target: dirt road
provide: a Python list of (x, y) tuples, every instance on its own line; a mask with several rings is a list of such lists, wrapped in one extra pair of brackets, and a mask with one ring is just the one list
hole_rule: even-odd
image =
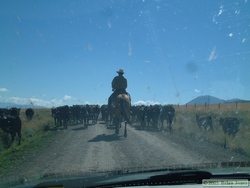
[(161, 168), (168, 165), (177, 164), (183, 164), (183, 165), (223, 161), (234, 161), (245, 160), (244, 158), (228, 150), (203, 142), (195, 142), (191, 140), (180, 138), (174, 134), (168, 132), (150, 131), (141, 130), (134, 126), (128, 126), (127, 129), (128, 134), (127, 139), (123, 137), (123, 127), (121, 128), (119, 137), (114, 137), (114, 128), (108, 128), (102, 122), (98, 122), (98, 124), (89, 126), (85, 129), (83, 125), (69, 126), (67, 130), (63, 130), (55, 137), (53, 142), (42, 151), (40, 151), (32, 156), (31, 159), (17, 169), (16, 176), (29, 177), (36, 175), (39, 176), (47, 174), (75, 172), (89, 172), (104, 171), (133, 168), (155, 167)]

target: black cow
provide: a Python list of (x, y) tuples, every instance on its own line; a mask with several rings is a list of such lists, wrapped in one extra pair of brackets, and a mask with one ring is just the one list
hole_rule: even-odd
[(110, 115), (109, 111), (108, 110), (108, 105), (102, 105), (101, 108), (101, 112), (102, 120), (106, 122), (104, 123), (108, 123)]
[(165, 119), (167, 121), (167, 125), (169, 129), (170, 133), (172, 130), (172, 126), (173, 120), (175, 116), (175, 110), (173, 106), (171, 105), (164, 105), (163, 108), (161, 118), (162, 128), (163, 130), (163, 123)]
[(236, 133), (240, 130), (239, 120), (235, 117), (227, 117), (223, 118), (220, 118), (220, 125), (222, 126), (224, 133), (229, 135), (230, 136), (235, 137)]
[(143, 113), (145, 117), (143, 118), (147, 120), (147, 121), (152, 123), (153, 127), (159, 127), (159, 125), (161, 118), (163, 109), (162, 105), (156, 104), (155, 105), (151, 105), (147, 107)]
[(54, 119), (55, 126), (57, 126), (57, 108), (53, 108), (55, 107), (51, 108), (51, 114)]
[(29, 109), (26, 109), (25, 113), (27, 120), (32, 120), (32, 119), (34, 115), (34, 110), (31, 108), (27, 108)]
[(11, 107), (13, 108), (9, 109), (10, 115), (13, 116), (19, 116), (20, 114), (20, 112), (21, 108)]
[(16, 137), (16, 135), (18, 135), (18, 143), (20, 146), (21, 140), (21, 132), (22, 124), (21, 120), (19, 116), (20, 112), (20, 108), (12, 108), (10, 109), (1, 109), (0, 112), (0, 128), (5, 132), (10, 134), (12, 139), (12, 144)]
[(208, 116), (206, 115), (197, 115), (196, 113), (196, 121), (198, 125), (198, 126), (200, 129), (203, 128), (206, 130), (210, 130), (213, 131), (213, 125), (212, 118), (209, 114)]
[(143, 105), (140, 105), (136, 106), (131, 106), (130, 111), (131, 111), (131, 115), (130, 115), (132, 123), (133, 122), (140, 122), (142, 126), (143, 124), (144, 126), (143, 117), (144, 119), (143, 114), (143, 113), (145, 106)]
[(148, 114), (149, 112), (149, 107), (144, 105), (139, 105), (141, 106), (135, 106), (133, 110), (132, 108), (133, 111), (132, 111), (134, 118), (135, 119), (141, 123), (139, 124), (143, 127), (147, 126), (145, 125), (149, 126), (150, 119)]
[(86, 114), (85, 115), (85, 124), (89, 124), (89, 120), (92, 120), (92, 124), (96, 124), (101, 110), (99, 105), (87, 105), (89, 104), (85, 105)]
[(82, 124), (84, 119), (84, 117), (86, 113), (86, 111), (83, 105), (72, 105), (74, 106), (70, 107), (70, 118), (74, 123), (78, 124), (78, 123)]
[(68, 122), (70, 118), (70, 109), (68, 105), (64, 105), (66, 106), (61, 106), (54, 108), (51, 109), (52, 117), (54, 117), (55, 126), (57, 127), (58, 126), (62, 126), (67, 129)]
[(0, 108), (0, 116), (5, 116), (10, 114), (10, 110), (6, 108)]

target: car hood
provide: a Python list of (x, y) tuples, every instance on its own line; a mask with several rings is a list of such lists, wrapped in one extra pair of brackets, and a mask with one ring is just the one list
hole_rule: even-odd
[(99, 187), (111, 185), (114, 186), (114, 185), (118, 186), (127, 182), (128, 185), (135, 183), (135, 182), (139, 184), (145, 182), (155, 182), (154, 185), (159, 184), (156, 182), (161, 182), (167, 180), (169, 184), (172, 180), (175, 182), (185, 180), (182, 183), (189, 181), (189, 183), (201, 183), (201, 179), (208, 179), (221, 177), (222, 178), (227, 178), (231, 177), (237, 179), (241, 179), (243, 178), (248, 179), (250, 176), (250, 162), (227, 162), (223, 163), (206, 163), (194, 165), (178, 165), (159, 168), (151, 167), (136, 167), (132, 169), (122, 169), (110, 171), (94, 172), (68, 172), (53, 174), (44, 174), (41, 176), (37, 176), (25, 178), (23, 177), (13, 180), (11, 180), (0, 183), (0, 187), (18, 187), (16, 188), (25, 187), (27, 188), (32, 187), (36, 187), (61, 186), (65, 188), (68, 187)]

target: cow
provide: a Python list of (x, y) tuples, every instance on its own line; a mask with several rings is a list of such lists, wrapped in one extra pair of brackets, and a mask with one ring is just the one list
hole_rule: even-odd
[(31, 108), (27, 108), (29, 109), (26, 109), (25, 113), (27, 120), (32, 120), (32, 119), (34, 115), (34, 110)]
[(85, 117), (85, 124), (89, 124), (89, 120), (92, 120), (92, 123), (93, 125), (96, 124), (101, 110), (99, 105), (90, 105), (86, 104), (85, 107), (86, 112)]
[(10, 115), (13, 116), (19, 116), (20, 114), (21, 108), (20, 108), (13, 107), (9, 109)]
[(137, 119), (141, 122), (141, 126), (144, 127), (147, 125), (148, 126), (149, 126), (150, 120), (150, 113), (149, 106), (148, 106), (140, 105), (142, 106), (138, 106), (137, 114), (135, 115), (137, 115)]
[(130, 118), (131, 116), (131, 121), (134, 122), (141, 122), (142, 124), (142, 115), (144, 114), (142, 114), (145, 107), (144, 105), (139, 105), (137, 106), (131, 106), (130, 111), (131, 113)]
[(209, 115), (200, 115), (196, 114), (196, 120), (197, 124), (200, 129), (203, 128), (206, 130), (211, 130), (213, 133), (213, 126), (212, 117)]
[(235, 137), (236, 133), (240, 130), (239, 121), (236, 117), (226, 117), (224, 118), (220, 118), (220, 120), (219, 121), (221, 126), (222, 126), (224, 133), (230, 136)]
[(175, 110), (173, 106), (171, 105), (164, 105), (163, 108), (161, 118), (162, 130), (163, 128), (163, 123), (165, 119), (167, 121), (167, 125), (169, 129), (170, 132), (172, 132), (172, 126), (173, 120), (175, 116)]
[(58, 126), (63, 126), (66, 130), (67, 128), (67, 127), (70, 117), (70, 109), (68, 105), (63, 105), (65, 106), (61, 106), (54, 108), (51, 109), (52, 117), (54, 117), (55, 126), (57, 127)]
[[(106, 122), (104, 123), (106, 123), (109, 121), (110, 113), (108, 109), (108, 105), (104, 104), (106, 105), (102, 105), (101, 108), (101, 112), (102, 120)], [(110, 119), (111, 121), (111, 118)]]
[(10, 134), (11, 136), (12, 141), (11, 144), (12, 144), (16, 137), (17, 134), (18, 136), (18, 143), (20, 146), (21, 140), (21, 132), (22, 124), (21, 120), (19, 116), (20, 112), (20, 108), (13, 108), (9, 109), (1, 109), (0, 114), (0, 128), (5, 132)]
[(51, 115), (54, 119), (54, 123), (56, 127), (57, 125), (57, 115), (58, 117), (57, 112), (57, 108), (53, 108), (55, 107), (51, 108)]
[(151, 105), (144, 109), (145, 111), (143, 113), (143, 118), (145, 121), (146, 119), (148, 123), (151, 122), (154, 128), (155, 126), (155, 128), (159, 127), (159, 125), (161, 118), (163, 109), (162, 105), (156, 104), (155, 105)]
[(70, 107), (70, 118), (74, 123), (78, 124), (78, 123), (82, 124), (83, 122), (84, 117), (86, 112), (84, 106), (82, 105), (72, 105), (74, 106)]
[(10, 110), (6, 108), (0, 108), (0, 117), (10, 115)]

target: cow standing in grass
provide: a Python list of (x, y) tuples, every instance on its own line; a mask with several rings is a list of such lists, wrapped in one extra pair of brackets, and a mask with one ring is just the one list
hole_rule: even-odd
[(224, 118), (220, 118), (220, 125), (222, 126), (224, 133), (230, 136), (235, 137), (236, 133), (238, 132), (240, 128), (239, 124), (239, 120), (235, 117), (226, 117)]
[(161, 118), (162, 130), (163, 128), (163, 124), (165, 119), (167, 122), (167, 126), (170, 132), (172, 132), (172, 125), (175, 115), (175, 110), (173, 106), (174, 105), (167, 105), (163, 106), (163, 108)]
[[(11, 142), (10, 146), (13, 143), (16, 137), (17, 134), (18, 136), (18, 143), (20, 146), (21, 140), (21, 133), (22, 123), (20, 117), (19, 118), (20, 112), (20, 108), (10, 108), (12, 109), (7, 110), (9, 109), (2, 110), (4, 111), (1, 110), (0, 119), (0, 128), (5, 132), (10, 134), (11, 136)], [(9, 112), (9, 113), (6, 112), (10, 111)]]
[(34, 110), (31, 108), (27, 108), (29, 109), (26, 109), (25, 113), (27, 120), (32, 120), (32, 119), (34, 115)]
[(197, 115), (196, 113), (196, 121), (198, 125), (198, 126), (201, 130), (202, 126), (205, 130), (209, 130), (213, 131), (213, 125), (212, 118), (209, 114), (209, 116), (203, 115)]
[(224, 148), (228, 147), (227, 146), (227, 139), (226, 135), (228, 135), (228, 136), (233, 138), (239, 130), (240, 128), (239, 124), (239, 120), (235, 117), (227, 117), (223, 118), (220, 118), (219, 122), (223, 129), (224, 135), (225, 133), (224, 140)]

